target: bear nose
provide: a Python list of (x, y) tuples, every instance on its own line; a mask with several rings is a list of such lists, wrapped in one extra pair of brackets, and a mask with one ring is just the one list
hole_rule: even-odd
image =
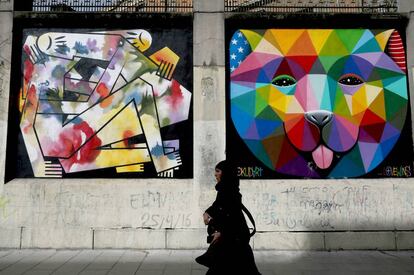
[(324, 126), (330, 121), (331, 121), (333, 115), (331, 112), (322, 110), (317, 110), (319, 111), (314, 111), (306, 112), (305, 114), (305, 118), (310, 122), (314, 124), (319, 127), (323, 127)]

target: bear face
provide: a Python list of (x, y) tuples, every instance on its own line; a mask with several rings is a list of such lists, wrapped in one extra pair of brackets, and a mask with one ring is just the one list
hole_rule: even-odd
[(279, 173), (296, 176), (316, 178), (325, 177), (336, 178), (362, 176), (378, 166), (391, 151), (398, 139), (405, 122), (408, 102), (404, 48), (400, 36), (396, 30), (339, 29), (319, 29), (307, 30), (270, 29), (266, 30), (240, 30), (235, 32), (230, 43), (230, 67), (231, 75), (230, 93), (231, 117), (236, 130), (251, 152), (269, 168)]

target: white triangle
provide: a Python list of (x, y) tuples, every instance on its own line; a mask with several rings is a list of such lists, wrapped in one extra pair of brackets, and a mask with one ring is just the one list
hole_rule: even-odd
[(370, 106), (371, 104), (377, 97), (383, 89), (383, 88), (370, 85), (366, 85), (365, 90), (366, 97), (367, 101), (367, 106)]

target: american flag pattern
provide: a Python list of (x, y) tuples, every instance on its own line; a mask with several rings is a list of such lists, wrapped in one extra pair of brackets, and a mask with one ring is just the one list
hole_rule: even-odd
[(406, 66), (405, 53), (404, 48), (401, 37), (400, 36), (397, 30), (394, 30), (390, 37), (388, 44), (388, 52), (390, 56), (399, 67), (400, 67), (405, 73), (407, 69)]
[(246, 57), (248, 55), (251, 53), (251, 49), (250, 45), (241, 31), (237, 31), (233, 36), (230, 42), (230, 59), (229, 57), (230, 63), (230, 71), (231, 73), (240, 66), (240, 65)]

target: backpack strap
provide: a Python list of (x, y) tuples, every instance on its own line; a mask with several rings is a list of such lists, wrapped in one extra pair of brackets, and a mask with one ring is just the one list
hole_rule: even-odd
[(245, 213), (249, 219), (253, 226), (253, 230), (250, 234), (250, 236), (251, 238), (254, 234), (255, 236), (256, 231), (256, 227), (254, 219), (252, 215), (246, 207), (242, 204), (241, 207), (242, 209)]

